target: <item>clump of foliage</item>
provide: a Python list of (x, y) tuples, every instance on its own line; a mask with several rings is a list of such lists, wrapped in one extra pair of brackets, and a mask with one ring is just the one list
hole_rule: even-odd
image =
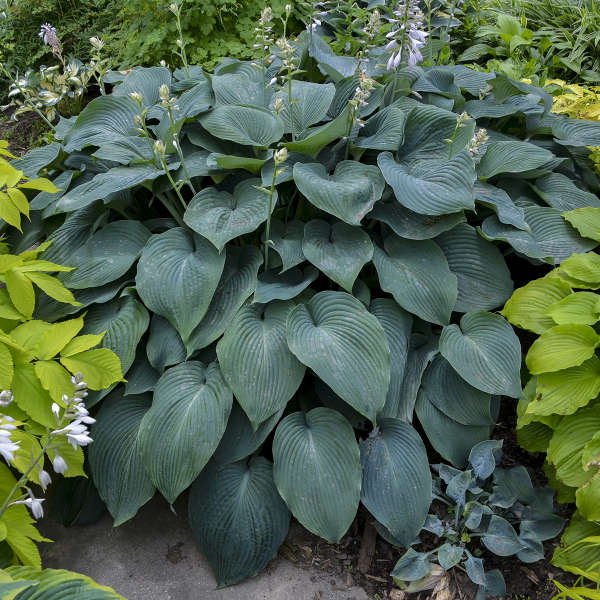
[(534, 488), (526, 469), (522, 466), (506, 469), (498, 467), (501, 457), (502, 441), (488, 440), (478, 444), (471, 450), (468, 461), (469, 469), (464, 471), (442, 464), (433, 466), (437, 474), (434, 480), (434, 506), (437, 513), (428, 515), (424, 529), (437, 537), (439, 541), (433, 549), (426, 552), (418, 552), (411, 547), (399, 560), (392, 573), (397, 584), (409, 593), (436, 588), (438, 595), (442, 589), (452, 589), (448, 571), (460, 565), (469, 578), (478, 588), (478, 598), (489, 596), (504, 596), (506, 592), (504, 578), (499, 570), (485, 571), (483, 559), (479, 558), (483, 546), (491, 553), (504, 557), (516, 555), (521, 562), (532, 563), (544, 558), (542, 542), (559, 534), (565, 521), (554, 512), (553, 503), (554, 492), (549, 488)]
[(52, 321), (85, 311), (85, 333), (107, 332), (100, 345), (118, 354), (128, 383), (92, 395), (88, 403), (100, 403), (89, 456), (93, 478), (117, 525), (127, 520), (158, 491), (171, 503), (189, 486), (190, 524), (222, 587), (262, 571), (286, 536), (291, 513), (311, 531), (335, 543), (346, 533), (361, 502), (397, 542), (408, 547), (426, 521), (433, 487), (425, 444), (412, 424), (416, 421), (442, 459), (464, 469), (473, 445), (488, 439), (498, 411), (498, 396), (520, 397), (521, 347), (509, 323), (493, 310), (505, 304), (514, 288), (505, 253), (553, 264), (598, 245), (567, 222), (562, 213), (581, 206), (600, 206), (593, 192), (600, 188), (585, 146), (600, 144), (600, 125), (550, 113), (552, 98), (546, 91), (499, 74), (477, 72), (461, 66), (416, 67), (422, 36), (407, 39), (408, 21), (396, 23), (394, 48), (365, 47), (358, 57), (338, 56), (312, 28), (298, 39), (276, 39), (265, 17), (258, 31), (262, 55), (251, 63), (227, 58), (211, 74), (196, 66), (139, 68), (111, 75), (113, 93), (94, 99), (77, 118), (59, 120), (52, 144), (28, 153), (22, 162), (25, 175), (47, 174), (61, 191), (32, 199), (32, 224), (16, 242), (53, 240), (40, 258), (77, 267), (58, 276), (83, 306), (61, 305), (44, 298), (36, 307), (35, 316)]

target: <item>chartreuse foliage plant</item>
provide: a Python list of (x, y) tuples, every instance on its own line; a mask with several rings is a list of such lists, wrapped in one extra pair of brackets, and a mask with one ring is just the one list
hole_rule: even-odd
[(76, 267), (57, 276), (81, 305), (65, 305), (41, 296), (33, 315), (51, 321), (85, 315), (83, 335), (106, 333), (99, 345), (118, 354), (126, 382), (90, 395), (87, 405), (99, 405), (89, 456), (93, 478), (117, 525), (129, 519), (158, 491), (172, 504), (188, 487), (190, 524), (222, 587), (262, 571), (285, 538), (292, 513), (309, 530), (335, 543), (347, 532), (361, 502), (398, 543), (409, 546), (425, 522), (431, 501), (432, 481), (425, 445), (414, 425), (416, 421), (437, 453), (457, 468), (466, 468), (472, 446), (488, 439), (498, 411), (499, 396), (520, 397), (521, 346), (510, 324), (494, 310), (504, 305), (515, 289), (505, 256), (557, 265), (572, 254), (593, 249), (598, 242), (582, 235), (562, 214), (581, 207), (600, 207), (598, 184), (585, 146), (600, 144), (600, 125), (549, 113), (553, 98), (544, 90), (492, 73), (480, 73), (461, 66), (430, 68), (386, 65), (399, 49), (370, 48), (359, 58), (337, 55), (314, 30), (296, 40), (280, 39), (255, 63), (226, 59), (210, 74), (198, 66), (137, 68), (112, 75), (113, 93), (95, 99), (76, 117), (58, 122), (54, 143), (26, 154), (20, 166), (32, 178), (43, 169), (61, 191), (33, 197), (31, 223), (16, 242), (53, 241), (39, 259)]
[(504, 596), (506, 592), (505, 582), (500, 570), (485, 571), (484, 562), (480, 557), (482, 546), (490, 552), (502, 557), (515, 556), (524, 563), (531, 563), (544, 558), (543, 541), (555, 537), (563, 528), (564, 520), (554, 513), (553, 503), (554, 491), (549, 488), (534, 488), (527, 471), (522, 465), (507, 470), (496, 466), (501, 457), (502, 441), (488, 440), (475, 445), (469, 455), (468, 470), (461, 471), (445, 464), (433, 465), (437, 474), (434, 480), (434, 505), (437, 513), (428, 515), (424, 528), (440, 540), (434, 549), (421, 553), (410, 547), (400, 559), (392, 572), (396, 583), (410, 593), (434, 588), (440, 590), (451, 585), (445, 573), (459, 564), (477, 588), (477, 598), (484, 599), (488, 596)]
[[(600, 254), (589, 252), (571, 256), (544, 277), (533, 281), (516, 291), (506, 304), (502, 312), (513, 324), (539, 334), (527, 353), (526, 364), (531, 377), (519, 402), (517, 430), (519, 442), (528, 450), (547, 452), (547, 468), (550, 479), (557, 487), (561, 501), (575, 501), (578, 511), (563, 539), (564, 547), (556, 551), (553, 563), (582, 577), (597, 571), (600, 560), (600, 531), (597, 524), (600, 518), (600, 406), (597, 401), (600, 390), (600, 363), (596, 350), (600, 343), (597, 328), (600, 316)], [(568, 222), (590, 239), (600, 240), (600, 210), (596, 208), (581, 208), (563, 213)], [(586, 534), (576, 533), (588, 527)]]

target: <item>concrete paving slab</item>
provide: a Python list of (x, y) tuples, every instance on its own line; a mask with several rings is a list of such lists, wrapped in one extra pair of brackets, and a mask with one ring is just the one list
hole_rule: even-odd
[(172, 513), (163, 499), (157, 497), (145, 506), (133, 520), (113, 529), (110, 517), (106, 514), (97, 524), (66, 528), (49, 521), (41, 522), (41, 531), (55, 543), (41, 545), (44, 567), (69, 569), (88, 575), (103, 585), (109, 585), (129, 600), (369, 600), (363, 588), (346, 585), (340, 575), (329, 574), (317, 569), (304, 569), (280, 557), (271, 563), (265, 572), (257, 577), (218, 591), (209, 565), (198, 549), (187, 523), (185, 503), (178, 507), (179, 515)]

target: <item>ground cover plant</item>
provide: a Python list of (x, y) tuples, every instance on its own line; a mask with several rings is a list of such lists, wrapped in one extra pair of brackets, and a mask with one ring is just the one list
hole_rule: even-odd
[[(427, 447), (468, 477), (472, 448), (488, 439), (498, 414), (499, 396), (520, 397), (521, 345), (510, 324), (497, 312), (514, 292), (512, 276), (534, 264), (556, 264), (598, 245), (563, 216), (576, 208), (599, 207), (598, 182), (587, 146), (600, 145), (600, 125), (551, 113), (552, 97), (547, 91), (500, 74), (479, 72), (460, 66), (420, 67), (425, 36), (419, 8), (411, 4), (391, 15), (379, 13), (390, 33), (383, 47), (367, 33), (356, 40), (355, 56), (337, 55), (319, 34), (317, 21), (299, 39), (273, 38), (272, 13), (263, 11), (256, 35), (263, 55), (254, 62), (226, 59), (211, 73), (189, 63), (184, 43), (177, 45), (183, 66), (172, 72), (166, 65), (111, 73), (104, 79), (114, 90), (91, 101), (79, 116), (58, 121), (52, 144), (30, 151), (18, 165), (27, 177), (50, 177), (59, 191), (41, 193), (30, 200), (30, 222), (9, 238), (16, 253), (42, 241), (39, 259), (74, 268), (57, 275), (79, 304), (62, 304), (42, 293), (32, 309), (34, 316), (61, 326), (84, 318), (81, 334), (104, 335), (99, 345), (118, 354), (126, 381), (89, 394), (86, 405), (98, 407), (89, 454), (92, 477), (117, 525), (129, 519), (158, 491), (172, 504), (188, 487), (190, 524), (222, 587), (262, 571), (286, 536), (291, 514), (309, 530), (334, 543), (344, 535), (362, 502), (377, 522), (380, 533), (409, 547), (426, 523), (434, 490)], [(521, 523), (518, 553), (545, 539)], [(495, 593), (498, 579), (478, 572), (473, 577), (480, 594)], [(480, 534), (498, 537), (491, 517)]]

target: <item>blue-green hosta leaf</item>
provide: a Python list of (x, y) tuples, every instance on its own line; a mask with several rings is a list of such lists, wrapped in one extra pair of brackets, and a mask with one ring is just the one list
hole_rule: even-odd
[(127, 382), (125, 385), (125, 394), (130, 395), (141, 394), (153, 391), (156, 384), (161, 374), (153, 368), (149, 363), (147, 359), (142, 353), (138, 353), (138, 357), (134, 361), (131, 367), (126, 374)]
[(98, 199), (106, 199), (110, 194), (132, 188), (146, 181), (151, 181), (164, 174), (164, 171), (150, 164), (144, 165), (133, 165), (113, 168), (104, 173), (97, 174), (92, 180), (77, 186), (70, 190), (56, 202), (56, 212), (71, 212), (87, 206)]
[(19, 160), (12, 161), (13, 166), (19, 170), (23, 171), (24, 175), (31, 178), (37, 177), (41, 170), (50, 165), (59, 157), (62, 147), (59, 143), (53, 142), (50, 144), (30, 150)]
[(474, 446), (469, 455), (469, 462), (477, 478), (482, 479), (486, 479), (490, 477), (494, 471), (498, 462), (502, 455), (502, 446), (503, 442), (500, 440), (486, 440)]
[(127, 372), (135, 359), (136, 349), (149, 324), (149, 316), (145, 307), (132, 296), (125, 297), (101, 304), (95, 304), (90, 307), (85, 317), (85, 323), (82, 333), (87, 334), (99, 334), (106, 331), (101, 343), (101, 347), (108, 348), (117, 354), (121, 362), (123, 373)]
[(464, 551), (462, 547), (453, 545), (445, 542), (438, 550), (437, 555), (439, 564), (443, 569), (448, 570), (455, 566), (459, 563), (463, 556)]
[(545, 262), (554, 263), (554, 258), (548, 255), (548, 251), (538, 244), (532, 232), (520, 229), (501, 223), (496, 215), (492, 215), (485, 219), (478, 230), (484, 239), (490, 241), (503, 241), (512, 246), (515, 251), (528, 257), (541, 260)]
[(415, 314), (424, 320), (442, 325), (448, 324), (457, 298), (457, 278), (450, 270), (444, 254), (432, 240), (407, 240), (391, 235), (385, 239), (384, 248), (375, 247), (373, 259), (382, 289), (392, 294), (397, 303), (409, 312)]
[(470, 580), (477, 585), (482, 586), (486, 586), (486, 577), (483, 565), (483, 560), (480, 558), (475, 558), (466, 550), (467, 559), (464, 564), (466, 572)]
[(222, 437), (218, 447), (213, 456), (214, 460), (221, 464), (233, 463), (246, 458), (260, 448), (279, 421), (283, 412), (283, 408), (261, 423), (255, 431), (245, 412), (238, 403), (234, 402), (225, 432)]
[(329, 75), (334, 82), (338, 82), (341, 78), (353, 76), (360, 62), (354, 57), (336, 55), (324, 39), (317, 35), (314, 36), (310, 35), (309, 55), (317, 61), (319, 68), (324, 74)]
[(425, 577), (431, 572), (431, 565), (426, 554), (416, 552), (413, 548), (409, 548), (401, 558), (399, 559), (391, 573), (392, 577), (396, 578), (402, 581), (416, 581)]
[(219, 254), (211, 243), (200, 236), (191, 234), (181, 228), (174, 228), (164, 233), (151, 236), (143, 251), (138, 264), (136, 283), (137, 290), (145, 305), (154, 312), (166, 318), (178, 332), (185, 343), (206, 314), (224, 268), (226, 252)]
[(186, 352), (182, 341), (178, 333), (167, 320), (154, 313), (151, 320), (150, 333), (146, 345), (146, 351), (149, 364), (161, 374), (166, 367), (178, 364), (186, 360)]
[(475, 185), (475, 197), (476, 201), (489, 207), (498, 215), (498, 220), (505, 224), (511, 225), (521, 230), (530, 231), (529, 227), (524, 218), (524, 214), (523, 209), (515, 205), (511, 198), (504, 190), (483, 182), (477, 182)]
[(508, 322), (499, 315), (481, 311), (466, 313), (461, 319), (460, 326), (453, 324), (445, 327), (440, 338), (440, 352), (458, 373), (470, 384), (480, 390), (493, 394), (519, 398), (521, 391), (520, 378), (521, 356), (521, 347), (518, 339)]
[(138, 221), (125, 220), (111, 222), (96, 233), (69, 258), (69, 266), (75, 267), (75, 270), (63, 276), (62, 280), (65, 285), (72, 289), (82, 289), (101, 286), (111, 282), (124, 275), (137, 259), (151, 234), (149, 230)]
[(486, 533), (482, 538), (482, 542), (487, 549), (499, 556), (511, 556), (524, 549), (524, 545), (520, 540), (511, 524), (503, 518), (497, 515), (492, 515)]
[(466, 150), (451, 159), (430, 160), (426, 159), (397, 163), (390, 152), (384, 152), (378, 155), (378, 164), (385, 179), (392, 188), (397, 199), (402, 205), (419, 214), (436, 215), (459, 212), (465, 209), (474, 209), (473, 192), (473, 184), (475, 177), (473, 162)]
[(94, 482), (102, 499), (113, 517), (115, 526), (131, 519), (142, 505), (152, 498), (155, 488), (143, 465), (139, 444), (139, 428), (141, 420), (151, 405), (151, 395), (133, 396), (123, 396), (121, 392), (115, 390), (103, 403), (90, 432), (95, 442), (90, 446), (89, 459)]
[(452, 229), (440, 235), (435, 240), (446, 256), (451, 272), (456, 275), (458, 282), (458, 296), (454, 310), (458, 312), (467, 312), (473, 310), (487, 310), (495, 308), (503, 304), (512, 294), (514, 287), (508, 268), (500, 251), (491, 243), (482, 238), (473, 227), (465, 223), (461, 223)]
[(227, 191), (221, 191), (214, 187), (207, 187), (192, 198), (184, 215), (184, 221), (192, 229), (212, 242), (220, 252), (228, 241), (246, 233), (252, 232), (267, 219), (277, 203), (277, 195), (275, 191), (270, 202), (268, 194), (256, 187), (261, 186), (261, 180), (251, 178), (240, 182), (235, 188), (232, 194)]
[(535, 183), (534, 189), (541, 198), (550, 206), (563, 212), (586, 207), (600, 207), (600, 200), (596, 195), (581, 189), (568, 177), (559, 173), (551, 173), (538, 178)]
[(424, 72), (410, 88), (419, 92), (431, 92), (449, 98), (461, 98), (460, 88), (454, 82), (454, 73), (443, 68), (433, 68)]
[(434, 449), (445, 459), (457, 467), (464, 468), (467, 464), (469, 454), (472, 447), (476, 444), (489, 439), (491, 428), (487, 426), (466, 426), (448, 417), (433, 404), (422, 390), (418, 394), (415, 411), (426, 435)]
[(537, 244), (547, 255), (554, 257), (556, 263), (560, 263), (574, 253), (586, 252), (596, 247), (599, 243), (592, 240), (580, 237), (577, 231), (563, 218), (560, 210), (552, 208), (529, 206), (524, 209), (526, 220), (530, 227)]
[(351, 293), (355, 281), (363, 266), (370, 261), (373, 255), (373, 245), (369, 237), (361, 228), (348, 225), (343, 222), (336, 222), (332, 225), (320, 219), (310, 221), (305, 225), (302, 246), (304, 257), (332, 280)]
[(161, 85), (171, 86), (171, 75), (170, 70), (166, 67), (155, 66), (147, 68), (138, 66), (131, 69), (120, 83), (114, 87), (112, 95), (118, 97), (127, 97), (131, 92), (136, 92), (142, 95), (144, 107), (151, 107), (159, 101), (159, 89)]
[(451, 419), (466, 426), (491, 426), (495, 423), (491, 415), (491, 399), (490, 395), (475, 388), (462, 379), (443, 356), (438, 354), (424, 373), (421, 384), (421, 390), (435, 407)]
[(384, 330), (377, 319), (369, 313), (361, 302), (345, 292), (324, 291), (315, 295), (305, 304), (300, 304), (290, 311), (287, 321), (287, 342), (290, 349), (299, 360), (310, 368), (339, 396), (359, 412), (374, 422), (377, 414), (384, 406), (390, 380), (390, 353)]
[(124, 165), (128, 165), (131, 163), (152, 161), (154, 157), (153, 147), (148, 138), (129, 136), (105, 143), (97, 150), (93, 154), (94, 158), (117, 162)]
[(217, 362), (206, 366), (200, 361), (188, 361), (166, 371), (156, 385), (152, 406), (141, 421), (139, 432), (139, 442), (145, 466), (155, 486), (171, 504), (196, 479), (215, 451), (225, 430), (232, 405), (232, 395), (223, 378)]
[(293, 170), (294, 180), (300, 192), (314, 205), (318, 208), (336, 216), (350, 225), (358, 225), (366, 214), (371, 211), (375, 203), (381, 198), (385, 184), (377, 167), (347, 160), (338, 163), (332, 176), (328, 175), (324, 166), (319, 163), (304, 164), (296, 163)]
[(296, 297), (307, 288), (318, 276), (318, 271), (311, 265), (307, 265), (303, 271), (299, 268), (293, 268), (282, 273), (278, 273), (276, 268), (262, 273), (258, 276), (258, 280), (255, 292), (253, 298), (253, 303), (267, 303), (273, 300), (290, 300)]
[[(293, 167), (296, 162), (304, 163), (312, 163), (314, 158), (309, 155), (298, 152), (289, 152), (286, 160), (278, 165), (278, 174), (275, 179), (276, 186), (277, 185), (293, 179)], [(275, 166), (274, 159), (270, 158), (263, 166), (261, 171), (262, 185), (267, 188), (270, 188), (273, 178)]]
[(466, 102), (463, 108), (472, 118), (477, 119), (483, 118), (485, 117), (498, 118), (514, 114), (519, 111), (515, 105), (496, 103), (491, 98), (484, 100), (470, 100)]
[(268, 305), (250, 304), (240, 309), (217, 346), (217, 353), (224, 377), (239, 403), (247, 414), (254, 428), (285, 407), (297, 390), (304, 376), (305, 368), (288, 349), (286, 341), (286, 319), (294, 304), (287, 302), (273, 302)]
[(404, 546), (410, 546), (423, 526), (431, 503), (432, 485), (431, 474), (426, 449), (419, 435), (409, 424), (397, 419), (385, 418), (378, 422), (379, 427), (360, 445), (361, 462), (363, 471), (362, 480), (361, 500), (373, 516)]
[(100, 146), (104, 143), (114, 141), (126, 136), (138, 136), (137, 126), (134, 122), (134, 118), (139, 112), (139, 108), (133, 100), (128, 97), (120, 97), (112, 95), (105, 95), (94, 99), (83, 109), (66, 135), (64, 140), (66, 151), (80, 150), (85, 147), (91, 145)]
[(407, 117), (407, 113), (399, 108), (393, 106), (389, 106), (379, 111), (367, 121), (364, 127), (360, 129), (360, 136), (353, 142), (357, 147), (378, 150), (397, 151), (404, 139), (404, 130)]
[(397, 418), (409, 348), (409, 343), (413, 320), (411, 315), (405, 311), (393, 300), (389, 298), (377, 298), (371, 302), (369, 310), (377, 318), (384, 330), (390, 351), (390, 383), (387, 394), (385, 406), (377, 416)]
[(273, 443), (274, 478), (278, 491), (292, 513), (307, 529), (333, 543), (337, 543), (346, 532), (355, 518), (360, 499), (361, 481), (360, 455), (352, 427), (340, 413), (320, 406), (307, 413), (297, 412), (287, 416), (277, 427)]
[(289, 96), (287, 87), (276, 93), (273, 98), (273, 102), (279, 98), (284, 104), (280, 116), (285, 125), (285, 133), (293, 131), (295, 135), (300, 134), (308, 127), (322, 121), (326, 116), (335, 94), (335, 86), (331, 83), (321, 84), (298, 80), (292, 80), (292, 87), (291, 91), (292, 103), (291, 111), (289, 105)]
[(227, 257), (222, 275), (209, 307), (204, 317), (200, 323), (194, 330), (187, 343), (187, 351), (188, 357), (196, 350), (203, 349), (221, 336), (239, 309), (256, 288), (258, 270), (263, 261), (259, 248), (250, 246), (242, 247), (229, 246), (227, 250)]
[[(417, 332), (413, 332), (410, 337), (408, 353), (406, 364), (404, 377), (401, 383), (400, 394), (396, 406), (396, 411), (393, 416), (399, 418), (408, 422), (412, 422), (414, 410), (423, 375), (427, 367), (439, 351), (439, 336), (433, 335), (431, 333), (425, 334)], [(386, 404), (386, 410), (389, 408)]]
[(30, 202), (30, 210), (43, 210), (62, 197), (66, 192), (70, 185), (75, 172), (70, 170), (68, 170), (60, 173), (53, 181), (55, 187), (59, 189), (59, 191), (54, 193), (46, 192), (41, 192), (34, 197)]
[(271, 463), (263, 457), (254, 457), (248, 463), (244, 461), (223, 465), (211, 461), (193, 485), (189, 500), (189, 517), (192, 530), (201, 550), (210, 564), (219, 588), (231, 585), (262, 572), (269, 562), (275, 558), (279, 547), (285, 539), (289, 530), (290, 513), (278, 493), (273, 480), (273, 468)]
[(394, 199), (387, 202), (378, 202), (368, 216), (383, 222), (391, 228), (399, 237), (408, 239), (419, 240), (431, 239), (446, 231), (451, 229), (458, 224), (467, 220), (463, 212), (457, 212), (446, 215), (435, 216), (418, 214), (405, 207)]
[(488, 179), (500, 173), (520, 173), (538, 168), (552, 160), (554, 156), (550, 151), (530, 143), (522, 141), (493, 141), (488, 143), (486, 151), (478, 164), (477, 169), (478, 176), (483, 179)]
[(271, 219), (270, 241), (273, 248), (279, 255), (282, 261), (282, 267), (280, 272), (283, 273), (291, 268), (305, 261), (305, 258), (302, 249), (305, 223), (301, 221), (290, 221), (285, 224), (277, 219)]
[(258, 107), (267, 108), (273, 95), (273, 88), (266, 86), (262, 77), (258, 78), (252, 78), (246, 73), (225, 73), (218, 75), (213, 75), (211, 78), (212, 87), (215, 97), (216, 105), (248, 105)]
[(199, 117), (198, 121), (208, 132), (217, 137), (244, 145), (266, 147), (280, 140), (284, 132), (284, 125), (282, 120), (266, 109), (244, 105), (223, 105), (217, 107), (210, 112)]
[(600, 124), (594, 121), (573, 119), (564, 117), (557, 117), (552, 122), (552, 133), (555, 137), (557, 143), (568, 146), (595, 146), (600, 145)]

